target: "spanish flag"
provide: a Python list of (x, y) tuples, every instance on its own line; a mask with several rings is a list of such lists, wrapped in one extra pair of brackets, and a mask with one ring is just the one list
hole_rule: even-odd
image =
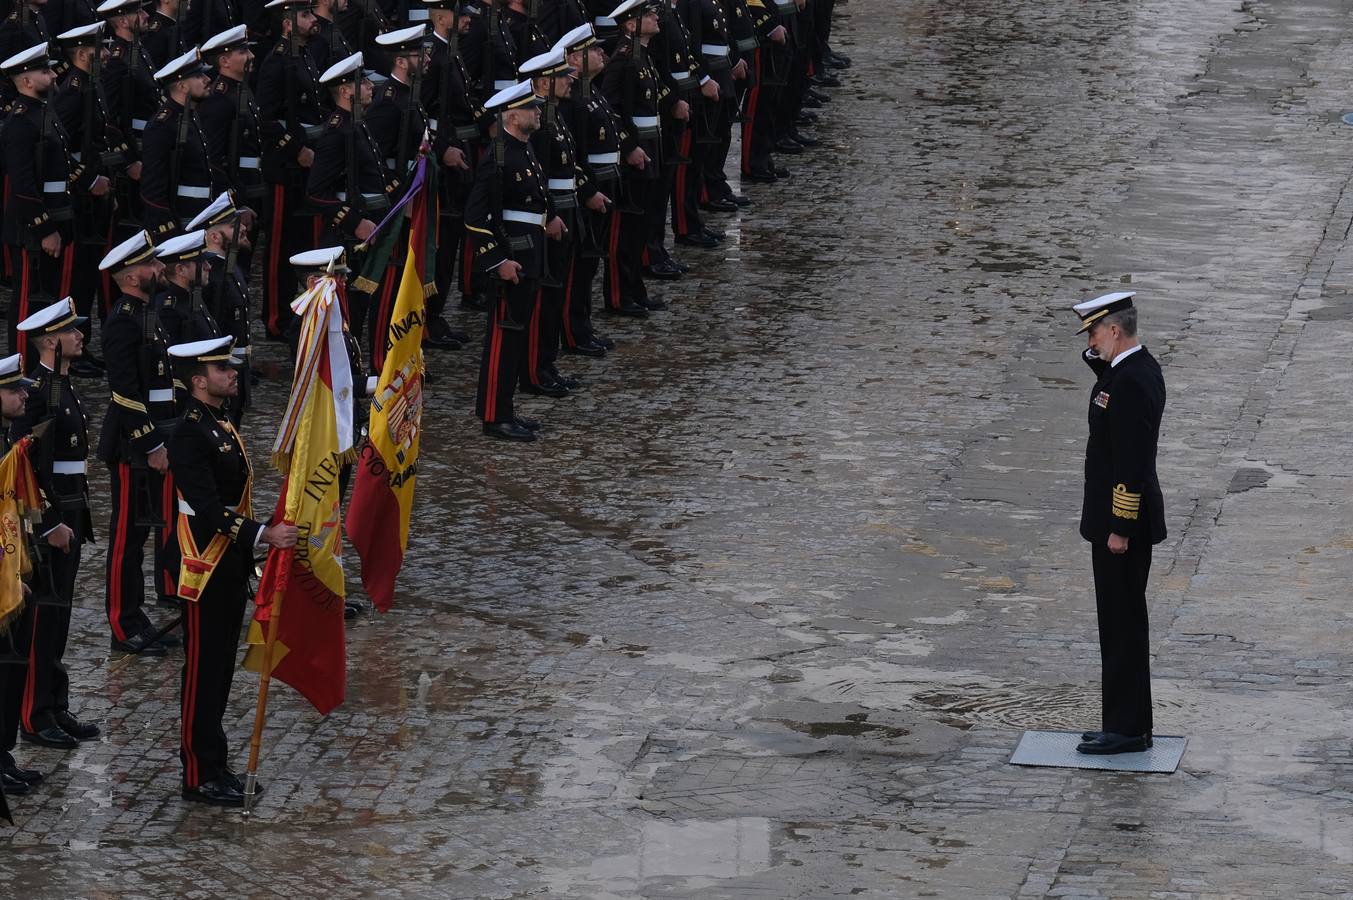
[(30, 457), (32, 437), (25, 437), (17, 442), (0, 461), (0, 633), (6, 632), (22, 610), (24, 602), (23, 578), (33, 570), (26, 535), (25, 517), (41, 515), (42, 498)]
[(412, 201), (408, 252), (385, 342), (386, 354), (371, 405), (368, 442), (362, 447), (345, 525), (348, 536), (361, 560), (361, 577), (369, 598), (384, 613), (393, 605), (394, 584), (407, 548), (420, 443), (424, 364), (422, 345), (425, 323), (425, 283), (427, 219), (426, 158), (422, 158), (414, 182), (417, 191)]
[(292, 686), (325, 715), (343, 701), (346, 681), (346, 657), (343, 601), (345, 592), (341, 553), (339, 474), (342, 466), (354, 460), (352, 372), (342, 330), (343, 324), (335, 280), (326, 276), (291, 305), (302, 321), (292, 392), (272, 454), (273, 464), (286, 476), (274, 519), (295, 524), (299, 533), (297, 547), (287, 551), (270, 550), (256, 598), (256, 612), (249, 630), (245, 667), (256, 672), (263, 672), (268, 622), (277, 617), (277, 637), (272, 656), (272, 676)]

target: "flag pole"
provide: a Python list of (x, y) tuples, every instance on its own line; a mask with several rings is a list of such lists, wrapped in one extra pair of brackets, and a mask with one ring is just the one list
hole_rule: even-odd
[(250, 745), (250, 751), (245, 781), (243, 816), (249, 818), (255, 799), (256, 776), (261, 747), (262, 732), (266, 717), (267, 701), (271, 678), (274, 649), (276, 644), (283, 597), (287, 588), (294, 549), (289, 548), (285, 550), (272, 550), (282, 556), (275, 563), (281, 568), (269, 611), (269, 621), (264, 650), (256, 713)]

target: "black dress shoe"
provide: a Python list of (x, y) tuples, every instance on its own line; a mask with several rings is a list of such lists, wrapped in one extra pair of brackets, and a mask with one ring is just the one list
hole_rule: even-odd
[(499, 423), (483, 423), (483, 434), (496, 437), (501, 439), (525, 442), (535, 441), (536, 437), (535, 433), (519, 426), (514, 422), (503, 422)]
[(853, 64), (851, 59), (847, 56), (830, 49), (828, 49), (825, 55), (825, 59), (832, 65), (838, 68), (850, 68)]
[(600, 358), (605, 356), (607, 351), (601, 345), (589, 342), (577, 344), (573, 346), (563, 346), (562, 351), (567, 354), (587, 356), (589, 357)]
[(683, 274), (688, 273), (691, 269), (691, 267), (680, 260), (670, 256), (669, 262)]
[[(682, 270), (670, 260), (664, 260), (650, 266), (644, 267), (643, 272), (648, 277), (664, 280), (675, 280), (681, 278)], [(677, 242), (682, 243), (681, 238), (677, 237)]]
[(791, 155), (796, 155), (804, 153), (804, 147), (786, 136), (775, 142), (774, 148), (777, 153), (783, 153)]
[[(180, 638), (171, 632), (162, 635), (156, 639), (156, 643), (166, 647), (175, 647), (180, 646), (182, 642)], [(147, 638), (156, 634), (161, 630), (159, 626), (152, 625), (152, 626), (146, 634)]]
[(64, 731), (79, 741), (85, 741), (97, 738), (101, 733), (99, 727), (91, 723), (82, 722), (65, 710), (55, 713), (54, 718), (57, 725)]
[(703, 230), (703, 232), (706, 236), (711, 237), (717, 241), (721, 242), (726, 239), (726, 234), (724, 231), (706, 226)]
[(570, 390), (566, 387), (555, 382), (546, 382), (539, 384), (533, 384), (529, 382), (521, 385), (521, 390), (525, 393), (538, 396), (547, 396), (555, 398), (562, 398), (570, 395)]
[(784, 167), (778, 166), (775, 169), (775, 173), (778, 179), (786, 179), (791, 177), (791, 171)]
[(18, 796), (26, 794), (30, 791), (30, 783), (12, 776), (7, 772), (0, 772), (0, 787), (5, 795), (12, 796)]
[(514, 415), (513, 422), (519, 427), (527, 430), (533, 432), (539, 431), (542, 427), (542, 423), (534, 419), (518, 415)]
[(659, 298), (650, 296), (649, 297), (641, 298), (636, 301), (638, 303), (648, 311), (657, 311), (667, 309), (667, 304)]
[(811, 95), (805, 95), (802, 101), (802, 107), (806, 109), (820, 109), (824, 105), (822, 101)]
[(1089, 755), (1111, 755), (1136, 752), (1143, 752), (1151, 745), (1149, 735), (1125, 735), (1106, 732), (1102, 732), (1092, 740), (1083, 741), (1076, 748), (1077, 752)]
[(599, 334), (595, 334), (591, 337), (593, 343), (600, 346), (607, 351), (611, 351), (616, 349), (616, 343), (607, 336)]
[(68, 750), (78, 748), (80, 742), (74, 737), (56, 725), (52, 725), (35, 732), (30, 732), (22, 729), (20, 733), (22, 738), (25, 742), (53, 748)]
[(817, 145), (819, 141), (817, 138), (805, 135), (796, 128), (790, 128), (787, 133), (792, 140), (803, 146), (808, 147)]
[(42, 773), (36, 770), (20, 768), (10, 752), (0, 752), (0, 773), (29, 785), (40, 783), (43, 779)]
[(810, 83), (817, 86), (828, 87), (840, 87), (842, 83), (836, 76), (824, 71), (809, 78)]
[[(245, 790), (245, 781), (243, 777), (227, 768), (222, 771), (218, 780), (234, 787), (243, 794)], [(256, 778), (254, 785), (254, 794), (255, 798), (261, 796), (265, 791), (263, 783)]]
[(809, 88), (805, 92), (805, 98), (813, 100), (820, 104), (826, 104), (831, 102), (831, 97), (822, 92)]
[(739, 194), (734, 194), (730, 199), (739, 207), (745, 208), (752, 205), (752, 200), (747, 196)]
[(563, 386), (571, 391), (582, 387), (582, 381), (578, 378), (574, 376), (562, 374), (557, 371), (552, 371), (548, 373), (553, 383)]
[(794, 122), (795, 125), (811, 125), (819, 122), (819, 116), (815, 113), (806, 110), (799, 113)]
[(644, 307), (632, 302), (623, 302), (617, 307), (613, 307), (609, 305), (604, 309), (608, 314), (639, 318), (647, 317), (649, 311)]
[(695, 232), (688, 234), (675, 236), (674, 240), (678, 245), (692, 246), (709, 249), (719, 246), (719, 240), (708, 233), (702, 232)]
[(776, 174), (772, 171), (758, 171), (754, 170), (746, 173), (742, 174), (741, 179), (744, 183), (773, 183), (778, 180)]
[(463, 345), (469, 344), (471, 340), (470, 336), (467, 332), (457, 329), (449, 328), (444, 336), (448, 339)]
[[(1101, 731), (1086, 731), (1081, 734), (1081, 740), (1084, 742), (1091, 742), (1099, 739), (1106, 733)], [(1147, 749), (1153, 747), (1153, 737), (1149, 732), (1145, 737)]]
[(713, 199), (701, 204), (701, 208), (710, 211), (725, 213), (736, 212), (739, 208), (737, 204), (731, 200), (717, 199)]
[(155, 631), (150, 630), (131, 636), (126, 641), (111, 640), (110, 649), (115, 652), (131, 653), (139, 656), (156, 657), (166, 656), (167, 650), (167, 645), (160, 641), (151, 641)]
[(355, 619), (361, 615), (366, 609), (365, 604), (354, 598), (345, 598), (344, 603), (344, 617), (345, 621), (350, 621)]
[(244, 803), (244, 795), (241, 788), (223, 778), (220, 778), (203, 783), (195, 788), (183, 787), (182, 792), (183, 799), (215, 806), (230, 807), (242, 807)]

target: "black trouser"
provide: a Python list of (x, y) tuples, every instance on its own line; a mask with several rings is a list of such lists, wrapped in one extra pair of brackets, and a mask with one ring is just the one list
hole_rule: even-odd
[(288, 258), (299, 252), (314, 248), (312, 244), (314, 237), (310, 217), (294, 215), (304, 200), (304, 189), (295, 177), (286, 183), (271, 185), (271, 205), (268, 218), (268, 245), (263, 277), (263, 322), (267, 335), (276, 340), (286, 336), (294, 316), (289, 305), (298, 293), (297, 279)]
[[(23, 729), (31, 733), (43, 730), (55, 724), (54, 714), (69, 710), (69, 677), (63, 662), (71, 619), (71, 606), (33, 603), (27, 673), (25, 678), (20, 718)], [(48, 545), (46, 552), (50, 562), (54, 593), (63, 604), (72, 604), (75, 581), (81, 559), (81, 545), (86, 536), (82, 534), (81, 516), (66, 516), (66, 523), (74, 532), (67, 553)]]
[(1142, 735), (1152, 731), (1148, 613), (1145, 594), (1151, 563), (1152, 549), (1149, 541), (1132, 538), (1127, 553), (1115, 554), (1099, 544), (1091, 546), (1102, 665), (1102, 730), (1116, 734)]
[[(514, 417), (513, 397), (524, 360), (527, 340), (526, 327), (533, 312), (539, 290), (537, 280), (522, 278), (517, 284), (499, 282), (497, 298), (488, 311), (485, 342), (481, 362), (475, 412), (486, 423), (511, 423)], [(501, 325), (506, 316), (515, 327), (505, 328)]]
[[(589, 222), (595, 241), (585, 242), (579, 237), (575, 251), (570, 257), (570, 263), (566, 278), (562, 320), (562, 341), (565, 346), (574, 347), (591, 342), (595, 335), (592, 320), (592, 289), (598, 267), (602, 259), (594, 253), (603, 247), (610, 232), (611, 222), (616, 213), (613, 204), (606, 213), (597, 213), (584, 209), (579, 214)], [(617, 183), (604, 183), (601, 191), (614, 201)], [(598, 245), (591, 248), (594, 252), (587, 253), (589, 244)]]
[(146, 630), (152, 624), (144, 611), (144, 545), (152, 530), (150, 526), (136, 524), (139, 490), (148, 490), (150, 504), (168, 526), (154, 529), (154, 581), (158, 595), (175, 597), (178, 572), (177, 542), (173, 536), (173, 526), (177, 513), (171, 475), (161, 475), (150, 468), (134, 474), (127, 462), (110, 463), (110, 480), (112, 496), (106, 576), (106, 608), (113, 638), (122, 641)]
[[(12, 751), (16, 746), (28, 669), (27, 664), (0, 662), (0, 751)], [(31, 653), (29, 649), (35, 605), (31, 600), (26, 602), (20, 615), (14, 619), (7, 634), (0, 635), (0, 653), (7, 655), (12, 653), (26, 661)]]
[(524, 387), (528, 383), (537, 385), (541, 383), (541, 374), (555, 370), (563, 325), (563, 318), (570, 266), (576, 244), (572, 234), (559, 241), (546, 239), (546, 254), (550, 284), (542, 279), (528, 330), (526, 359), (522, 371), (521, 382)]
[(765, 174), (771, 170), (773, 163), (771, 152), (775, 137), (775, 125), (782, 86), (767, 85), (765, 81), (770, 72), (771, 52), (780, 52), (777, 45), (769, 44), (754, 51), (752, 57), (751, 70), (752, 86), (747, 90), (743, 114), (741, 171), (744, 176), (751, 173)]
[(646, 235), (644, 264), (652, 267), (671, 258), (666, 246), (666, 234), (669, 202), (677, 168), (679, 139), (675, 137), (679, 129), (683, 134), (687, 129), (682, 123), (665, 118), (659, 187), (649, 195), (645, 204), (646, 213), (645, 220)]
[(725, 169), (731, 145), (732, 114), (732, 105), (729, 100), (723, 99), (717, 103), (711, 124), (714, 138), (712, 142), (704, 146), (700, 159), (703, 196), (701, 199), (718, 200), (731, 200), (734, 194), (727, 181)]
[[(678, 147), (678, 156), (690, 162), (678, 162), (675, 168), (671, 191), (671, 224), (674, 235), (700, 234), (705, 228), (699, 209), (703, 185), (704, 158), (712, 145), (695, 140), (696, 124), (684, 129)], [(701, 114), (699, 110), (709, 101), (698, 97), (692, 101), (692, 118)]]
[(661, 179), (645, 177), (642, 171), (624, 178), (626, 199), (633, 207), (631, 211), (619, 211), (612, 220), (608, 244), (608, 263), (604, 273), (603, 284), (606, 301), (611, 308), (618, 308), (623, 302), (632, 303), (647, 296), (642, 274), (643, 257), (651, 206), (655, 195), (661, 196), (664, 191), (664, 183)]
[[(463, 218), (444, 214), (438, 216), (437, 246), (435, 264), (436, 291), (434, 296), (427, 299), (427, 309), (430, 320), (435, 320), (444, 316), (447, 299), (454, 284), (466, 236)], [(453, 177), (449, 174), (442, 177)]]
[(192, 788), (220, 777), (228, 767), (228, 746), (223, 721), (235, 669), (238, 643), (247, 599), (246, 561), (244, 548), (231, 545), (197, 601), (185, 600), (183, 606), (185, 659), (181, 679), (181, 756), (184, 786)]

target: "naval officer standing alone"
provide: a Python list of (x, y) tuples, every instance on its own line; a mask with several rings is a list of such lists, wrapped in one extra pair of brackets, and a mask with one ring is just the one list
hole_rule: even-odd
[(1156, 471), (1157, 445), (1166, 392), (1160, 365), (1137, 339), (1137, 313), (1131, 292), (1119, 292), (1078, 304), (1074, 307), (1089, 341), (1083, 357), (1097, 377), (1090, 396), (1084, 499), (1079, 533), (1091, 543), (1102, 666), (1102, 731), (1085, 733), (1077, 751), (1089, 754), (1140, 752), (1151, 746), (1152, 723), (1148, 619), (1145, 594), (1153, 546), (1166, 538), (1162, 496)]

